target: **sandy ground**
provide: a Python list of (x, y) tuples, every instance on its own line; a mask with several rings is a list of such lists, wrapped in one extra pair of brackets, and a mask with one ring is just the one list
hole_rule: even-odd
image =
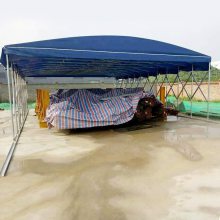
[[(0, 220), (7, 220), (36, 220), (40, 219), (55, 220), (91, 220), (95, 219), (106, 220), (112, 219), (117, 220), (143, 220), (206, 220), (219, 219), (220, 211), (220, 125), (182, 118), (178, 120), (172, 118), (167, 122), (155, 124), (152, 128), (133, 131), (113, 130), (104, 130), (85, 132), (76, 132), (51, 130), (38, 128), (38, 123), (32, 111), (29, 116), (15, 153), (15, 156), (7, 176), (0, 179)], [(5, 155), (10, 147), (9, 111), (0, 112), (0, 162), (2, 163)]]

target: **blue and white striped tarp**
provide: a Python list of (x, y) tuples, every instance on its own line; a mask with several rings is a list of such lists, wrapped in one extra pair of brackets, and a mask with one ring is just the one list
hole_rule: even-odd
[(125, 123), (131, 120), (135, 113), (139, 100), (145, 97), (153, 94), (143, 92), (143, 89), (139, 88), (135, 89), (109, 89), (105, 90), (99, 89), (92, 89), (88, 90), (84, 89), (58, 90), (57, 93), (50, 95), (50, 104), (47, 110), (46, 116), (46, 120), (50, 128), (51, 127), (55, 127), (59, 129), (85, 128), (92, 127), (113, 125), (117, 125)]

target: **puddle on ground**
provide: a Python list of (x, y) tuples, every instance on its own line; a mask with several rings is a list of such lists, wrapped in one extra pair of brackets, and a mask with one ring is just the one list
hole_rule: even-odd
[[(220, 152), (219, 143), (220, 138), (216, 135), (220, 130), (219, 125), (179, 118), (178, 121), (159, 122), (145, 128), (125, 130), (126, 129), (95, 129), (88, 131), (62, 131), (39, 129), (36, 124), (36, 117), (29, 116), (18, 146), (7, 177), (0, 179), (1, 194), (0, 199), (1, 208), (0, 219), (60, 219), (64, 220), (75, 219), (113, 219), (117, 220), (132, 219), (180, 219), (182, 214), (189, 219), (195, 211), (200, 214), (194, 219), (203, 220), (218, 215), (218, 206), (212, 205), (211, 200), (217, 201), (215, 195), (220, 193), (219, 187), (212, 184), (210, 177), (218, 178), (216, 172), (212, 173), (208, 171), (220, 166), (218, 156)], [(205, 192), (211, 203), (200, 202), (197, 206), (188, 207), (187, 202), (199, 201)], [(188, 190), (195, 197), (194, 199), (186, 198), (188, 195), (183, 194)], [(198, 182), (203, 175), (203, 183)], [(197, 181), (190, 181), (195, 177)], [(201, 214), (206, 212), (210, 214)], [(184, 211), (187, 207), (188, 211)]]

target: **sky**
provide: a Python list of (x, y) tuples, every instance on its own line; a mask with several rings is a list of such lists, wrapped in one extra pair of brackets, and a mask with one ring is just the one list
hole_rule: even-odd
[(58, 1), (54, 0), (32, 0), (6, 1), (0, 0), (0, 27), (0, 48), (8, 44), (66, 37), (94, 35), (117, 35), (134, 36), (163, 41), (185, 47), (211, 56), (213, 61), (220, 61), (220, 0), (136, 0), (62, 0)]

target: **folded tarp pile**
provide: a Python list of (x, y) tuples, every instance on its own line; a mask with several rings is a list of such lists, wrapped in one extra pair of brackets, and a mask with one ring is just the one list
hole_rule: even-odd
[(107, 90), (97, 89), (82, 89), (60, 90), (50, 96), (50, 104), (47, 110), (46, 116), (46, 120), (50, 128), (51, 127), (55, 127), (60, 129), (85, 128), (103, 126), (113, 125), (117, 125), (125, 123), (131, 120), (134, 116), (136, 112), (138, 103), (142, 98), (151, 97), (153, 96), (153, 94), (144, 92), (140, 87), (135, 89), (111, 89)]

